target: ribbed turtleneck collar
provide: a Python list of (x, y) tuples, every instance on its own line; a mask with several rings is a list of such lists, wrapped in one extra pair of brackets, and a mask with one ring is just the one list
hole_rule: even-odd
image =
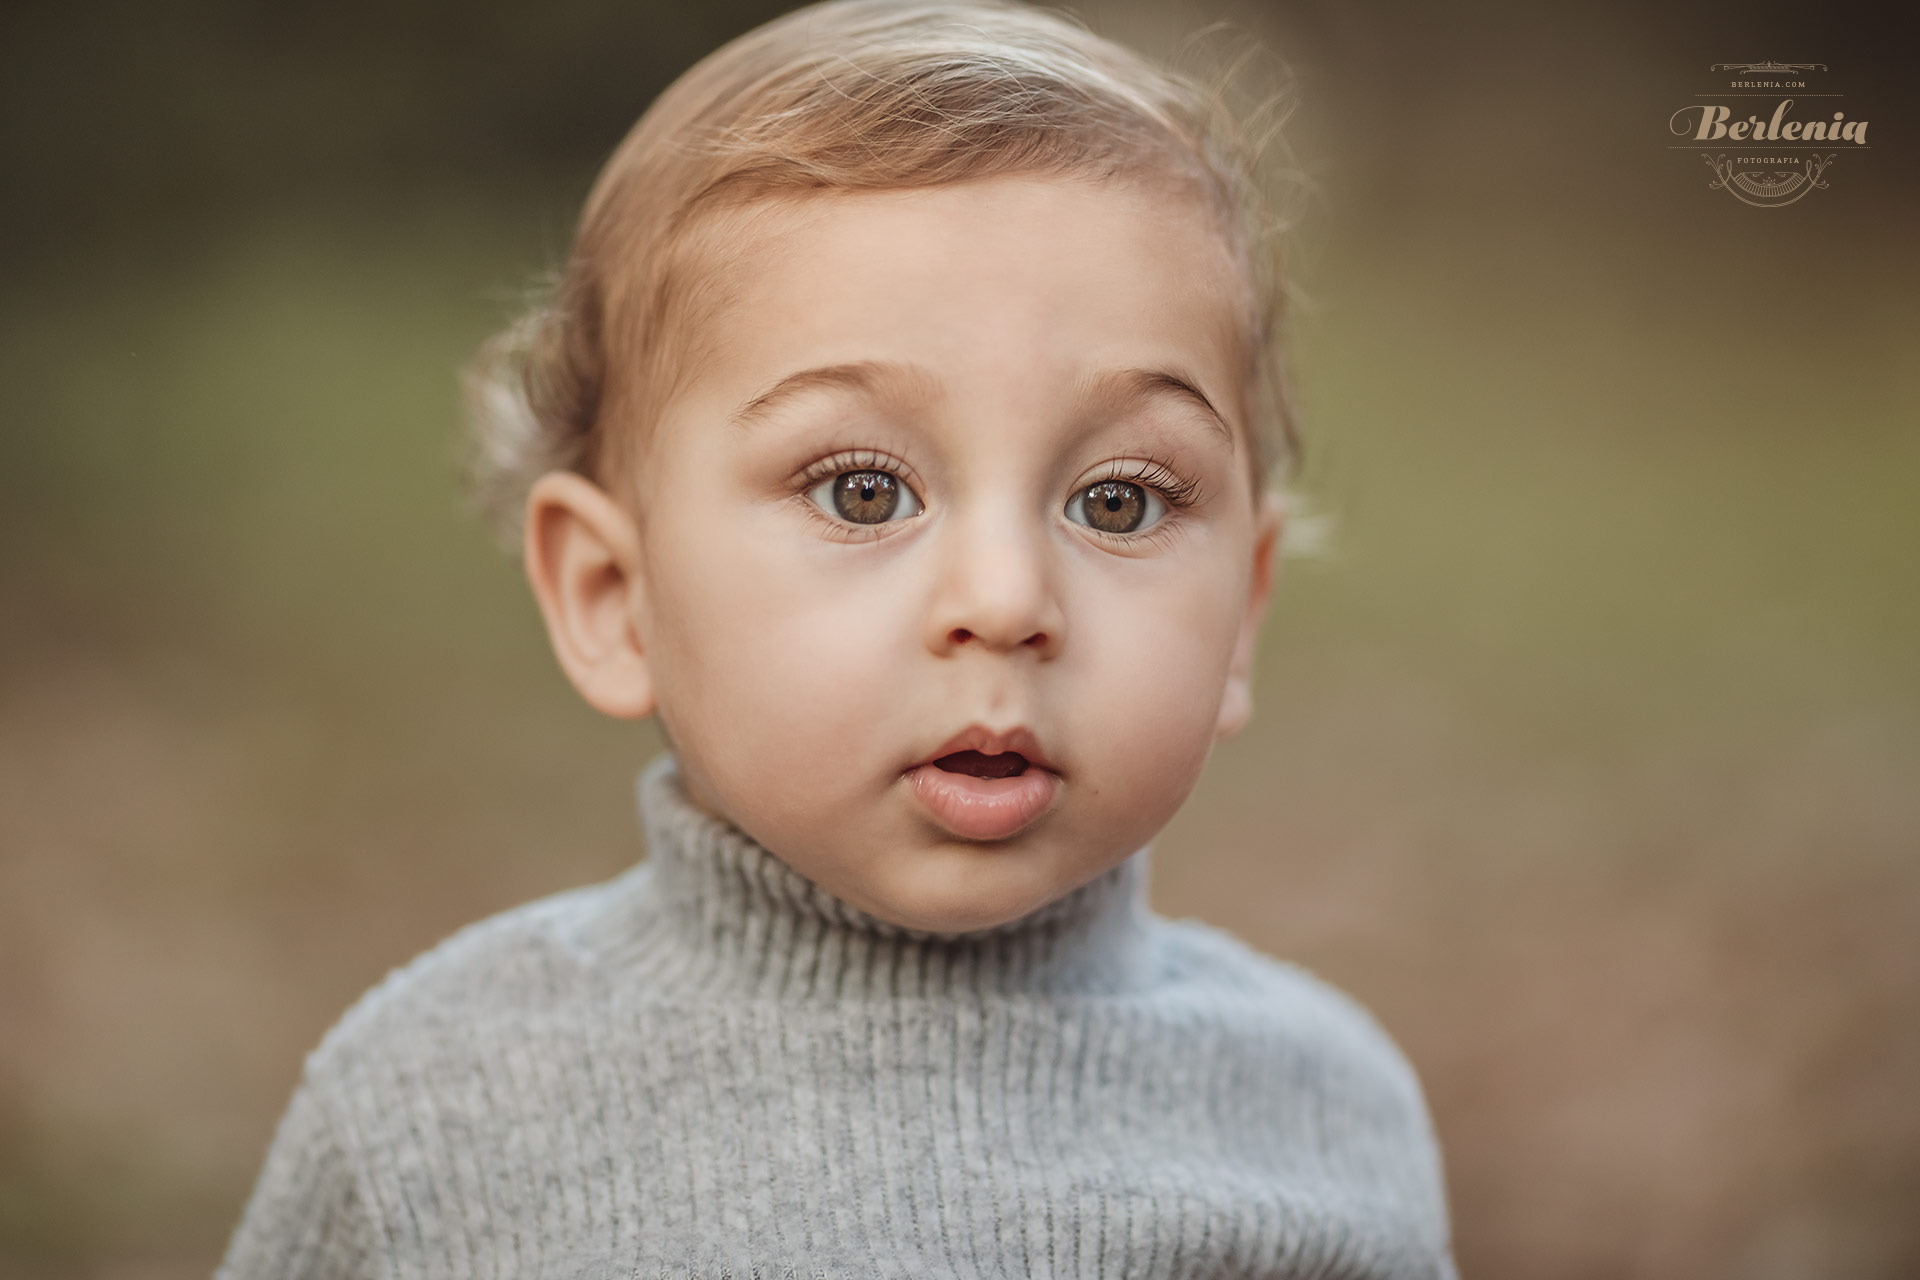
[(1136, 989), (1152, 979), (1151, 913), (1146, 901), (1149, 845), (1070, 893), (1016, 920), (981, 930), (947, 934), (909, 929), (872, 916), (806, 878), (734, 825), (697, 806), (683, 785), (674, 755), (668, 751), (641, 770), (635, 790), (649, 855), (635, 872), (657, 917), (636, 942), (651, 985), (692, 993), (831, 1000), (1000, 993), (1109, 994)]

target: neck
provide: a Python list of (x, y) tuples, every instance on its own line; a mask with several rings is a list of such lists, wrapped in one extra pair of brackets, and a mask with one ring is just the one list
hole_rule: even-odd
[(947, 934), (899, 926), (851, 905), (800, 874), (733, 824), (699, 807), (688, 795), (672, 754), (667, 752), (641, 772), (636, 792), (649, 855), (637, 872), (650, 878), (658, 917), (647, 932), (656, 940), (646, 948), (650, 981), (692, 993), (825, 1000), (1004, 993), (1109, 995), (1149, 981), (1147, 881), (1149, 845), (1091, 880), (1021, 918), (987, 928)]

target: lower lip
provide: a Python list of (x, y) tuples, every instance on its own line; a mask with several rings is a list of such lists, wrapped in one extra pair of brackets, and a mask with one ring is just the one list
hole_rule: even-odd
[(962, 838), (984, 840), (1008, 837), (1034, 821), (1052, 805), (1061, 784), (1058, 774), (1033, 766), (1020, 775), (1003, 778), (985, 778), (946, 771), (928, 763), (910, 770), (907, 775), (917, 798), (945, 828)]

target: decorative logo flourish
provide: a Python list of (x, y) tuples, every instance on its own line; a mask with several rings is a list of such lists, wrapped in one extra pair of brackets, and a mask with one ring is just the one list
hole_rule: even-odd
[(1724, 154), (1716, 156), (1702, 156), (1717, 176), (1709, 185), (1709, 189), (1724, 189), (1745, 203), (1759, 207), (1769, 207), (1794, 203), (1816, 188), (1825, 189), (1828, 185), (1820, 175), (1835, 156), (1807, 158), (1801, 171), (1775, 170), (1770, 172), (1759, 170), (1737, 170)]
[[(1825, 62), (1717, 62), (1709, 68), (1721, 78), (1714, 90), (1695, 94), (1696, 101), (1670, 114), (1669, 135), (1688, 140), (1670, 145), (1670, 149), (1693, 149), (1698, 143), (1719, 144), (1729, 149), (1700, 153), (1713, 175), (1707, 188), (1724, 191), (1751, 207), (1776, 208), (1795, 203), (1814, 191), (1828, 189), (1827, 174), (1842, 150), (1867, 150), (1868, 119), (1848, 116), (1840, 94), (1807, 74), (1828, 72)], [(1756, 104), (1751, 100), (1772, 98), (1771, 104)]]
[(1828, 70), (1827, 65), (1823, 63), (1786, 63), (1770, 61), (1755, 63), (1717, 63), (1712, 65), (1710, 71), (1736, 71), (1746, 73), (1789, 73), (1803, 70), (1824, 71)]

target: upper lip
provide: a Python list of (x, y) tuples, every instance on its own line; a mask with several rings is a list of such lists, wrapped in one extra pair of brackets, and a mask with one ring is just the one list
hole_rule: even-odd
[(953, 736), (920, 763), (928, 764), (953, 753), (971, 750), (991, 755), (1011, 752), (1019, 754), (1032, 766), (1057, 772), (1042, 750), (1034, 733), (1025, 726), (1017, 725), (1002, 729), (994, 729), (976, 722)]

